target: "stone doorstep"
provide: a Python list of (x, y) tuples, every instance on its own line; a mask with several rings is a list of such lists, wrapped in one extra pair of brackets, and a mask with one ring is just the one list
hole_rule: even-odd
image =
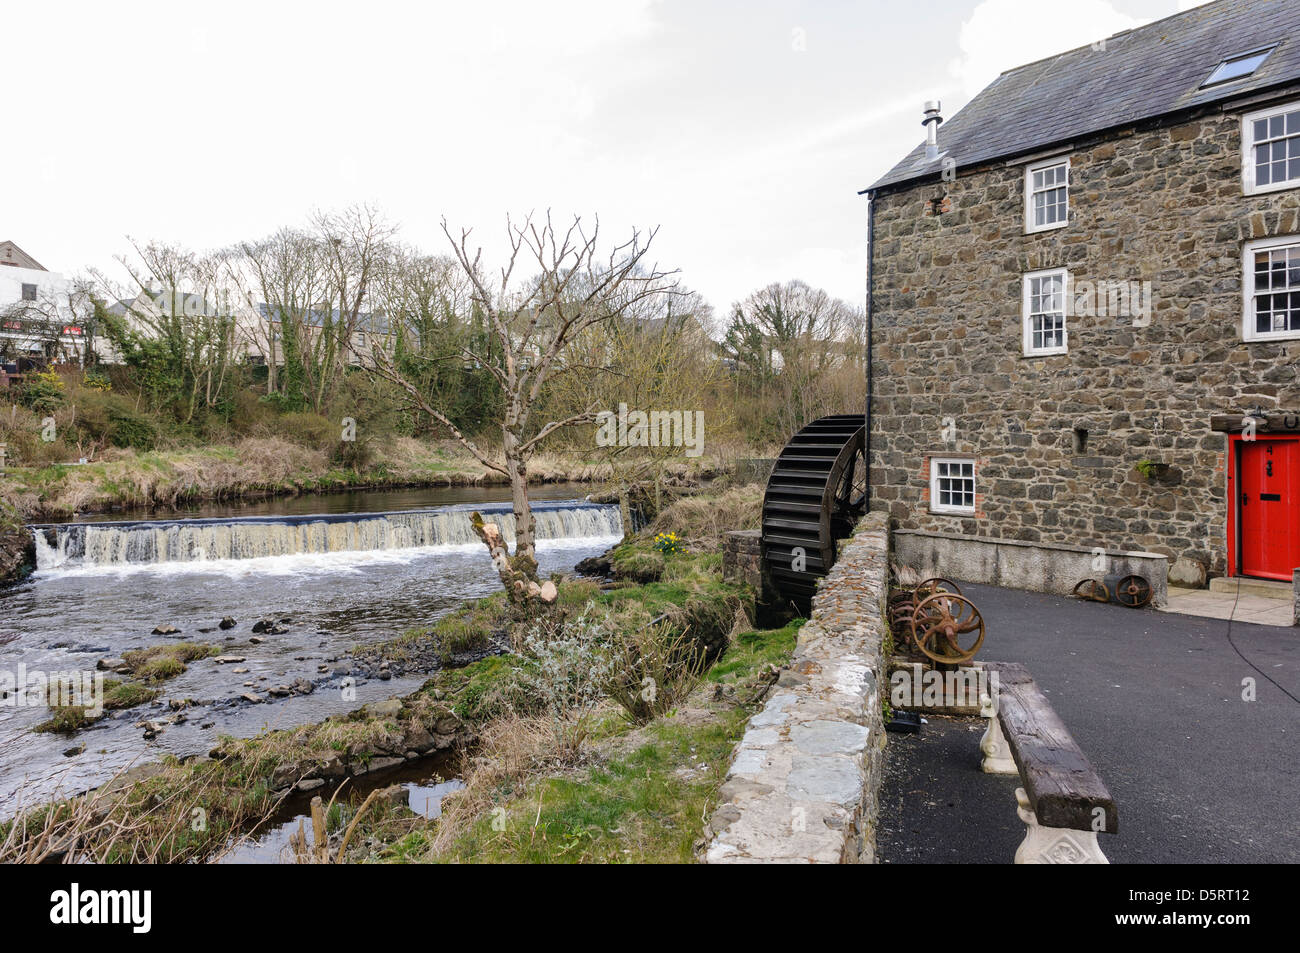
[(1210, 580), (1209, 591), (1218, 593), (1252, 595), (1272, 599), (1289, 601), (1293, 599), (1293, 585), (1287, 582), (1243, 577), (1218, 577)]

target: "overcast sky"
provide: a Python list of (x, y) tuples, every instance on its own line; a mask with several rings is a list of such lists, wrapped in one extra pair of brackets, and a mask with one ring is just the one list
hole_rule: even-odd
[(1190, 0), (480, 0), (472, 2), (158, 2), (45, 2), (8, 4), (1, 22), (7, 92), (0, 146), (0, 239), (12, 239), (50, 269), (70, 274), (112, 264), (131, 238), (168, 240), (205, 250), (303, 221), (311, 210), (374, 202), (402, 227), (403, 238), (430, 251), (445, 251), (438, 220), (472, 226), (488, 247), (500, 240), (507, 212), (597, 213), (611, 238), (633, 226), (660, 226), (657, 257), (724, 312), (732, 301), (769, 282), (801, 278), (857, 304), (864, 296), (865, 199), (856, 195), (922, 139), (921, 103), (939, 97), (948, 117), (1001, 71), (1200, 3)]

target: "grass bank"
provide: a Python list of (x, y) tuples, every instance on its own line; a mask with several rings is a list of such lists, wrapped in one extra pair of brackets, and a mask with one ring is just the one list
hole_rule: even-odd
[[(227, 445), (142, 453), (129, 448), (108, 450), (100, 459), (84, 464), (55, 464), (39, 467), (10, 467), (0, 485), (0, 496), (12, 511), (28, 521), (66, 517), (78, 513), (105, 511), (117, 508), (164, 508), (197, 502), (325, 492), (366, 488), (490, 485), (504, 483), (504, 478), (453, 447), (401, 437), (374, 452), (373, 459), (361, 468), (340, 467), (325, 454), (279, 437), (258, 437)], [(534, 482), (593, 482), (609, 478), (608, 467), (584, 461), (539, 455), (531, 475)]]
[[(556, 607), (539, 617), (520, 623), (499, 594), (467, 606), (429, 627), (412, 630), (375, 650), (391, 658), (433, 653), (447, 661), (493, 644), (514, 650), (439, 671), (414, 693), (318, 723), (244, 739), (224, 738), (206, 757), (166, 760), (135, 769), (93, 793), (41, 806), (0, 827), (0, 862), (59, 859), (172, 862), (212, 860), (239, 838), (262, 830), (291, 793), (320, 787), (331, 803), (321, 813), (326, 852), (304, 851), (301, 857), (352, 862), (563, 861), (691, 861), (727, 769), (732, 748), (794, 647), (798, 625), (755, 632), (743, 611), (753, 593), (722, 581), (717, 538), (697, 501), (680, 514), (679, 546), (664, 547), (650, 531), (612, 553), (612, 579), (569, 578), (561, 582)], [(441, 819), (427, 820), (388, 798), (351, 796), (355, 779), (451, 749), (464, 752), (465, 789), (447, 798)], [(742, 510), (753, 505), (753, 488), (730, 501)], [(202, 810), (202, 825), (193, 824), (195, 806)], [(157, 659), (140, 657), (139, 672)], [(635, 577), (618, 566), (636, 565)]]

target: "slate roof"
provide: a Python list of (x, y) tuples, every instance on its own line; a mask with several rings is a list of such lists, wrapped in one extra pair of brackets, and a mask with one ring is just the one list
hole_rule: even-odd
[[(941, 159), (927, 163), (923, 142), (866, 192), (939, 173), (943, 156), (951, 156), (960, 167), (1035, 152), (1079, 137), (1272, 88), (1300, 79), (1300, 0), (1220, 0), (1107, 38), (1102, 50), (1087, 46), (1010, 70), (1002, 74), (938, 130)], [(1200, 89), (1220, 61), (1275, 44), (1276, 48), (1252, 76)]]

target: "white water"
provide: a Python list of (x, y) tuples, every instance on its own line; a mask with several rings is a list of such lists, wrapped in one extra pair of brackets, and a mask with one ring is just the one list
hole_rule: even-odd
[[(100, 568), (130, 568), (180, 564), (204, 564), (201, 568), (245, 560), (266, 560), (278, 557), (378, 553), (427, 548), (450, 549), (479, 544), (470, 521), (470, 508), (451, 508), (359, 515), (354, 519), (327, 519), (295, 518), (222, 521), (204, 520), (124, 524), (63, 524), (53, 528), (55, 539), (52, 545), (42, 529), (34, 530), (38, 572)], [(618, 507), (575, 503), (534, 509), (538, 541), (568, 541), (617, 538), (622, 532)], [(499, 526), (509, 542), (514, 540), (515, 520), (510, 511), (485, 511), (482, 518)]]

